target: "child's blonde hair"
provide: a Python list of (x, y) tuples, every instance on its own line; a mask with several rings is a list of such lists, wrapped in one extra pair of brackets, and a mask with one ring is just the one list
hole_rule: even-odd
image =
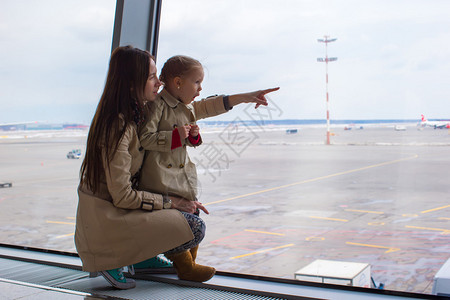
[(187, 74), (191, 71), (196, 68), (203, 68), (201, 63), (197, 60), (193, 58), (186, 56), (181, 55), (177, 55), (168, 59), (165, 63), (161, 70), (160, 81), (166, 84), (172, 79), (176, 77), (181, 77)]

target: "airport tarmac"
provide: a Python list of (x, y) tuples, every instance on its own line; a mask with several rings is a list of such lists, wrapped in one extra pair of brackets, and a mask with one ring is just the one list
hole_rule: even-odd
[[(417, 130), (414, 124), (407, 125), (405, 131), (395, 131), (392, 124), (374, 126), (364, 125), (364, 129), (345, 130), (341, 127), (332, 127), (331, 145), (325, 145), (325, 127), (294, 126), (299, 132), (286, 135), (286, 126), (249, 127), (245, 125), (202, 129), (203, 145), (190, 149), (191, 158), (197, 164), (200, 185), (199, 199), (210, 210), (210, 215), (201, 214), (207, 225), (207, 235), (200, 248), (198, 262), (215, 266), (218, 270), (293, 279), (296, 271), (317, 259), (367, 263), (371, 265), (371, 275), (377, 283), (384, 283), (386, 289), (430, 294), (434, 275), (450, 256), (450, 158), (449, 154), (450, 133), (447, 129), (437, 130), (429, 128)], [(0, 189), (0, 234), (2, 243), (29, 246), (74, 252), (73, 235), (77, 201), (76, 189), (81, 160), (66, 159), (67, 152), (80, 147), (84, 153), (86, 134), (66, 136), (57, 132), (51, 136), (39, 136), (35, 133), (19, 133), (14, 136), (10, 133), (0, 134), (0, 181), (11, 181), (13, 187)]]

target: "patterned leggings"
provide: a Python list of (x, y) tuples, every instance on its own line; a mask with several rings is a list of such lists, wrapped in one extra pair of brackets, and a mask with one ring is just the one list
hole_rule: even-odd
[(205, 235), (206, 226), (203, 220), (197, 215), (184, 212), (181, 212), (186, 219), (190, 227), (194, 237), (191, 241), (189, 241), (182, 245), (168, 251), (164, 254), (171, 254), (183, 252), (192, 248), (198, 245), (203, 239)]

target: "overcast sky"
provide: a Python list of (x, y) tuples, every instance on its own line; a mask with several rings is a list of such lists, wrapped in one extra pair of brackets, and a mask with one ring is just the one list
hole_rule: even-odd
[[(167, 58), (176, 54), (185, 54), (199, 59), (205, 67), (202, 98), (213, 94), (229, 94), (277, 86), (282, 88), (271, 96), (282, 112), (277, 119), (324, 119), (326, 115), (325, 64), (317, 62), (317, 57), (325, 57), (325, 45), (316, 41), (326, 35), (338, 40), (328, 44), (328, 57), (338, 57), (337, 61), (329, 63), (329, 80), (330, 114), (332, 119), (418, 119), (423, 112), (428, 118), (449, 118), (450, 74), (450, 0), (341, 0), (281, 0), (277, 1), (255, 0), (230, 1), (192, 0), (163, 0), (157, 65), (159, 69)], [(2, 2), (0, 13), (0, 123), (33, 121), (90, 123), (104, 84), (110, 52), (115, 9), (115, 0), (68, 0), (60, 1), (11, 0)], [(230, 120), (238, 116), (245, 119), (242, 108), (236, 108), (231, 113), (215, 118)]]

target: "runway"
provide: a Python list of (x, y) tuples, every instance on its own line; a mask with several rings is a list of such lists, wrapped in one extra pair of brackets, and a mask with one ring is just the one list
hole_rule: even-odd
[[(297, 126), (298, 134), (286, 134), (286, 126), (253, 127), (239, 126), (201, 129), (203, 144), (196, 148), (189, 149), (192, 160), (197, 164), (200, 184), (199, 200), (206, 205), (211, 215), (201, 214), (207, 225), (207, 235), (199, 251), (199, 262), (214, 266), (219, 270), (293, 279), (295, 272), (316, 259), (322, 259), (369, 263), (374, 280), (384, 283), (386, 289), (425, 293), (430, 293), (434, 274), (450, 256), (450, 158), (449, 154), (450, 135), (448, 130), (417, 130), (414, 123), (408, 126), (406, 131), (395, 131), (392, 125), (379, 125), (345, 131), (342, 127), (332, 128), (331, 145), (325, 145), (325, 129), (319, 127)], [(8, 137), (0, 133), (0, 181), (11, 181), (14, 187), (0, 189), (0, 223), (2, 243), (22, 245), (75, 252), (73, 241), (74, 220), (77, 202), (76, 188), (81, 160), (68, 160), (65, 154), (72, 149), (85, 148), (85, 135), (40, 137), (35, 135)]]

